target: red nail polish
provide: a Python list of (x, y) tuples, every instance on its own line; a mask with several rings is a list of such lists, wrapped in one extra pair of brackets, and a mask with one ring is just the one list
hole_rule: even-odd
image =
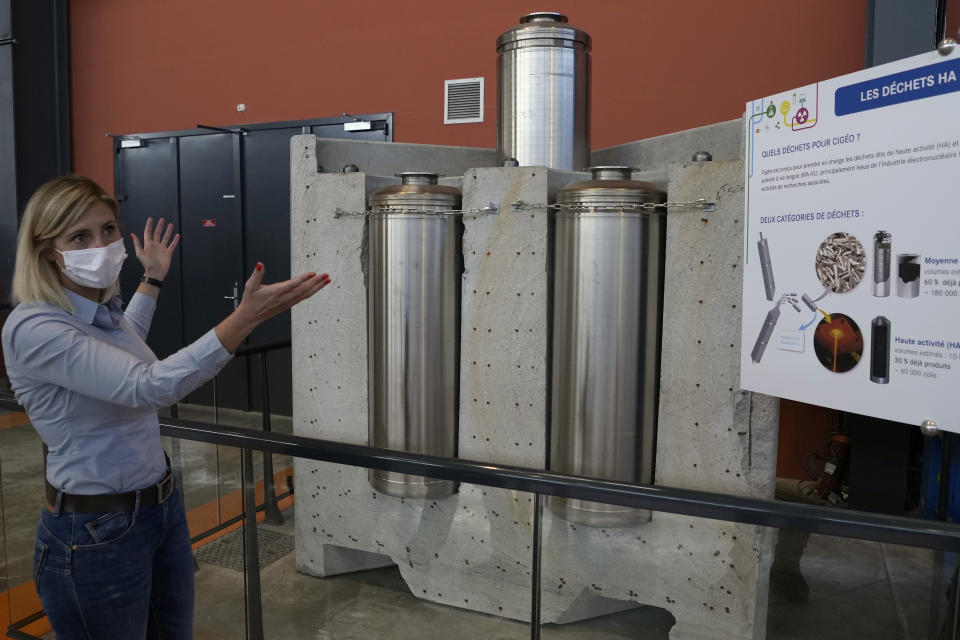
[(263, 267), (262, 263), (258, 262), (256, 266), (256, 270), (259, 271), (260, 271), (264, 268)]

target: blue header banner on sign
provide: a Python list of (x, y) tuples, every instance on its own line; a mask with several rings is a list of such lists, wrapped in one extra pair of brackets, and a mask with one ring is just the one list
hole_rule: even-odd
[(954, 92), (960, 91), (960, 59), (954, 59), (909, 70), (839, 88), (835, 91), (835, 115), (841, 116)]

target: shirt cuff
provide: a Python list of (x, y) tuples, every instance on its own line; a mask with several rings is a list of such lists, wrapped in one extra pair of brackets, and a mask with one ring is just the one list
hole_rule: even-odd
[(226, 350), (215, 333), (215, 329), (210, 329), (193, 344), (193, 356), (200, 362), (217, 372), (225, 366), (234, 356)]
[(135, 292), (126, 306), (125, 313), (132, 313), (140, 315), (151, 314), (146, 317), (151, 317), (156, 308), (157, 301), (150, 296), (137, 292)]

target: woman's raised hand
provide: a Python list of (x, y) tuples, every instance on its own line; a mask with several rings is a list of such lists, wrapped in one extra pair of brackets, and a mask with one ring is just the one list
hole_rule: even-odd
[(136, 256), (143, 266), (145, 276), (155, 278), (162, 281), (169, 271), (172, 254), (179, 242), (180, 234), (173, 235), (173, 223), (165, 224), (165, 218), (160, 218), (155, 227), (151, 216), (146, 222), (143, 235), (143, 242), (132, 232), (131, 236), (135, 250)]
[(241, 301), (236, 310), (215, 328), (217, 335), (226, 350), (233, 351), (259, 324), (272, 317), (289, 309), (298, 303), (312, 296), (331, 282), (327, 273), (318, 274), (311, 272), (305, 273), (286, 281), (266, 285), (262, 283), (265, 270), (263, 264), (258, 262), (254, 271), (246, 283)]
[(243, 296), (237, 310), (258, 324), (288, 309), (316, 293), (331, 282), (327, 273), (317, 275), (313, 272), (305, 273), (286, 281), (267, 285), (263, 285), (264, 269), (263, 264), (258, 262), (251, 276), (245, 284)]

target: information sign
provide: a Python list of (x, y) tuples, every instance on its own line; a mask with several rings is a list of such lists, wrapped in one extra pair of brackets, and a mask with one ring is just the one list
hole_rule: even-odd
[(741, 371), (741, 388), (794, 400), (917, 425), (932, 419), (941, 430), (960, 431), (960, 49), (944, 57), (936, 51), (770, 96), (746, 103), (746, 206)]

